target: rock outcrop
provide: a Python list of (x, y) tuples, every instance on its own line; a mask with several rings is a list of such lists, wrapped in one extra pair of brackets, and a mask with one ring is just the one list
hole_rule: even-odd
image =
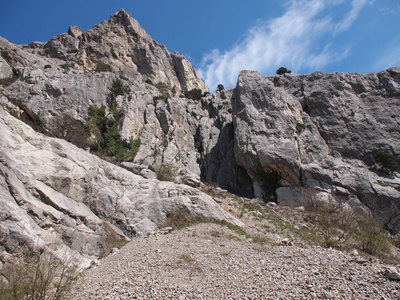
[(84, 33), (78, 26), (71, 26), (67, 33), (58, 35), (39, 48), (35, 48), (35, 52), (51, 57), (67, 61), (70, 68), (81, 70), (94, 70), (98, 72), (138, 72), (155, 83), (160, 82), (166, 83), (172, 91), (173, 95), (177, 96), (193, 89), (200, 89), (205, 93), (208, 89), (195, 70), (182, 54), (175, 52), (170, 54), (165, 46), (159, 44), (151, 38), (135, 19), (122, 9), (118, 12), (112, 15), (108, 21), (104, 21)]
[(61, 139), (50, 138), (36, 132), (30, 127), (0, 109), (0, 172), (1, 176), (0, 189), (0, 243), (2, 250), (13, 252), (22, 244), (32, 247), (43, 245), (60, 240), (73, 251), (85, 257), (98, 256), (104, 249), (103, 241), (111, 231), (114, 236), (127, 239), (139, 234), (144, 234), (156, 230), (158, 224), (165, 220), (168, 212), (184, 205), (192, 215), (212, 219), (226, 220), (237, 225), (243, 224), (221, 209), (212, 198), (196, 189), (187, 186), (145, 178), (101, 159)]
[[(102, 250), (101, 240), (111, 231), (114, 236), (126, 238), (153, 230), (164, 220), (168, 211), (183, 204), (195, 215), (241, 223), (225, 212), (208, 196), (195, 189), (203, 182), (210, 182), (241, 196), (262, 198), (301, 207), (311, 201), (340, 201), (362, 214), (371, 212), (383, 222), (393, 216), (391, 225), (394, 230), (400, 208), (400, 180), (398, 170), (390, 174), (380, 173), (371, 154), (373, 149), (386, 150), (400, 163), (400, 68), (394, 68), (378, 73), (363, 74), (315, 73), (307, 75), (287, 74), (278, 76), (262, 76), (256, 71), (242, 71), (235, 89), (220, 89), (212, 95), (206, 95), (207, 87), (184, 56), (176, 52), (172, 53), (152, 39), (126, 11), (122, 10), (86, 32), (75, 26), (45, 43), (32, 43), (26, 46), (17, 46), (0, 37), (0, 174), (0, 240), (0, 244), (7, 252), (15, 249), (20, 241), (27, 244), (44, 244), (53, 239), (62, 240), (66, 247), (85, 256), (98, 255)], [(113, 107), (120, 109), (119, 133), (123, 139), (140, 139), (141, 145), (134, 161), (117, 166), (89, 153), (82, 129), (88, 118), (88, 108), (105, 105), (108, 121)], [(176, 183), (158, 181), (153, 171), (168, 167), (171, 179)], [(191, 90), (198, 90), (204, 96), (189, 100)], [(116, 81), (122, 86), (122, 93), (114, 93), (112, 87)], [(58, 139), (39, 134), (23, 122)], [(72, 142), (86, 149), (79, 149), (66, 141)]]
[(276, 181), (272, 192), (277, 192), (277, 201), (301, 206), (312, 198), (334, 199), (348, 203), (359, 209), (362, 201), (382, 220), (400, 209), (400, 178), (379, 173), (373, 167), (374, 161), (371, 154), (374, 148), (390, 151), (399, 162), (400, 158), (399, 138), (400, 130), (398, 118), (400, 111), (400, 69), (394, 68), (376, 74), (334, 74), (315, 73), (308, 75), (261, 76), (258, 72), (248, 71), (241, 72), (233, 98), (233, 115), (235, 131), (235, 156), (239, 165), (245, 168), (255, 183), (255, 191), (261, 196), (270, 190), (263, 188), (264, 180)]

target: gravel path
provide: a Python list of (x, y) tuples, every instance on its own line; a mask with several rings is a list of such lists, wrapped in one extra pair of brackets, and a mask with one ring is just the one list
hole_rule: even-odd
[(157, 235), (144, 238), (137, 238), (119, 251), (101, 260), (99, 266), (88, 270), (74, 291), (73, 299), (400, 299), (400, 282), (388, 280), (383, 274), (385, 265), (376, 260), (367, 261), (361, 257), (331, 249), (311, 247), (262, 245), (247, 241), (239, 241), (227, 238), (226, 228), (213, 224), (198, 224), (198, 225), (165, 235)]

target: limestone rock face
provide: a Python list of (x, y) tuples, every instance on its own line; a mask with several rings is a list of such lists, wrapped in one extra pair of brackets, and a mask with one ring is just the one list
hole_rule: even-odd
[[(168, 211), (183, 204), (194, 214), (210, 218), (225, 219), (236, 224), (241, 223), (222, 210), (211, 198), (195, 189), (202, 182), (209, 182), (242, 196), (277, 200), (281, 204), (301, 206), (310, 201), (340, 201), (362, 214), (371, 211), (383, 222), (390, 212), (400, 211), (400, 176), (398, 172), (388, 175), (379, 173), (371, 153), (374, 148), (388, 150), (400, 164), (400, 68), (393, 68), (377, 73), (364, 74), (316, 73), (306, 75), (288, 74), (265, 77), (254, 71), (241, 71), (236, 88), (228, 90), (223, 89), (199, 99), (188, 99), (185, 93), (196, 88), (204, 92), (208, 89), (195, 70), (182, 54), (168, 52), (166, 47), (155, 42), (126, 11), (122, 10), (84, 33), (77, 25), (47, 42), (19, 46), (0, 38), (0, 49), (6, 58), (0, 56), (0, 79), (11, 78), (0, 83), (0, 246), (12, 250), (19, 242), (45, 244), (54, 239), (63, 241), (67, 248), (84, 256), (96, 256), (103, 249), (101, 242), (111, 229), (114, 236), (128, 238), (136, 234), (152, 231), (164, 220)], [(114, 165), (70, 144), (85, 138), (81, 131), (88, 118), (88, 107), (105, 105), (107, 115), (115, 104), (123, 112), (118, 128), (123, 139), (140, 139), (141, 145), (133, 162)], [(54, 139), (35, 132), (20, 120), (36, 128), (41, 124)], [(159, 182), (156, 172), (165, 169), (173, 182)], [(111, 86), (118, 80), (124, 88), (122, 95), (114, 95)]]
[(0, 79), (3, 79), (11, 77), (13, 75), (13, 71), (11, 67), (9, 65), (7, 61), (2, 57), (0, 57)]
[(109, 20), (103, 22), (84, 32), (76, 26), (71, 26), (67, 33), (58, 35), (43, 46), (44, 54), (70, 62), (71, 67), (81, 70), (95, 70), (101, 72), (135, 71), (150, 79), (155, 83), (160, 82), (166, 83), (172, 91), (173, 95), (177, 96), (195, 88), (201, 89), (204, 93), (208, 89), (195, 70), (183, 55), (176, 53), (170, 54), (166, 47), (155, 42), (129, 13), (122, 10), (111, 16)]
[(23, 242), (28, 245), (39, 245), (60, 240), (73, 251), (87, 257), (99, 255), (103, 247), (101, 242), (106, 234), (106, 228), (112, 227), (115, 235), (126, 238), (156, 230), (158, 224), (165, 220), (167, 212), (184, 204), (193, 215), (210, 219), (223, 219), (238, 225), (242, 223), (221, 209), (211, 197), (194, 188), (169, 182), (161, 182), (155, 179), (146, 179), (125, 169), (109, 163), (63, 140), (50, 138), (36, 132), (32, 128), (0, 109), (0, 208), (0, 243), (2, 248), (9, 251), (17, 248), (18, 243)]
[(308, 75), (261, 76), (258, 72), (241, 71), (233, 98), (233, 117), (235, 132), (235, 156), (239, 165), (244, 167), (255, 183), (256, 196), (263, 196), (263, 175), (273, 172), (278, 175), (277, 190), (278, 202), (294, 205), (303, 205), (307, 201), (318, 198), (325, 201), (334, 200), (347, 202), (358, 210), (363, 202), (382, 220), (392, 211), (398, 211), (400, 195), (398, 189), (400, 182), (398, 175), (389, 177), (374, 171), (372, 153), (373, 148), (388, 150), (400, 161), (399, 137), (400, 131), (398, 116), (400, 112), (400, 69), (393, 68), (376, 74), (331, 74), (315, 73)]

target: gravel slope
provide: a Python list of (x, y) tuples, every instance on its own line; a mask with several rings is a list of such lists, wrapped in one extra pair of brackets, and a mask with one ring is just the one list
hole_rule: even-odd
[(73, 299), (400, 299), (400, 282), (388, 280), (383, 273), (386, 266), (375, 259), (369, 260), (333, 249), (327, 249), (315, 246), (302, 246), (262, 245), (249, 241), (239, 241), (232, 238), (233, 234), (226, 228), (215, 224), (198, 224), (191, 227), (168, 234), (137, 238), (117, 252), (101, 260), (97, 267), (87, 270), (74, 291)]

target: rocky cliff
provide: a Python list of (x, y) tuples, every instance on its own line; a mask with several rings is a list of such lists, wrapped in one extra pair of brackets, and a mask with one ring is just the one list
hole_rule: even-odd
[[(76, 26), (46, 42), (20, 46), (1, 39), (0, 76), (0, 118), (1, 205), (0, 246), (11, 253), (18, 243), (45, 244), (52, 239), (61, 240), (68, 248), (85, 256), (98, 255), (102, 250), (101, 240), (110, 235), (127, 238), (153, 230), (165, 219), (169, 210), (185, 205), (192, 214), (215, 219), (225, 219), (241, 226), (239, 221), (225, 212), (208, 196), (194, 189), (203, 182), (212, 183), (241, 196), (256, 197), (296, 206), (304, 205), (312, 201), (340, 201), (360, 213), (372, 213), (383, 222), (391, 217), (391, 228), (395, 229), (400, 203), (400, 180), (397, 169), (386, 170), (372, 153), (376, 149), (384, 151), (398, 164), (400, 160), (400, 69), (394, 68), (378, 73), (363, 74), (317, 73), (306, 75), (292, 74), (265, 76), (253, 71), (242, 71), (235, 89), (219, 89), (212, 95), (205, 95), (208, 89), (187, 60), (179, 53), (169, 53), (166, 47), (155, 42), (126, 11), (122, 10), (85, 33)], [(105, 106), (107, 122), (111, 122), (114, 109), (119, 108), (118, 130), (123, 139), (139, 139), (141, 144), (133, 163), (112, 164), (90, 153), (82, 129), (89, 119), (88, 108)], [(158, 181), (155, 173), (148, 169), (158, 170), (169, 167), (171, 183)], [(122, 91), (117, 93), (112, 88), (117, 81)], [(48, 135), (38, 133), (21, 121)], [(192, 97), (193, 90), (202, 95)], [(68, 142), (76, 143), (81, 149)]]

